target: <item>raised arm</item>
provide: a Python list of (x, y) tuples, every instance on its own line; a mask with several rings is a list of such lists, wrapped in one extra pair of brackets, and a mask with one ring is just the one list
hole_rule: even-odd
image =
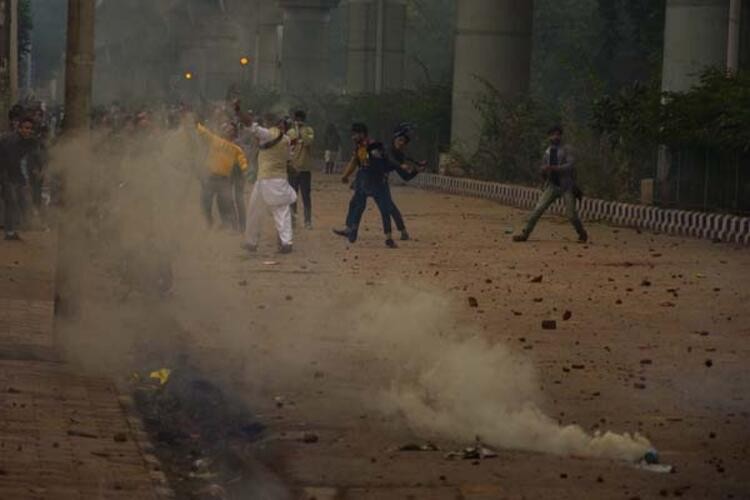
[(243, 150), (239, 147), (237, 147), (235, 157), (235, 161), (240, 168), (242, 172), (247, 172), (249, 168), (249, 163), (247, 158)]
[(267, 143), (276, 139), (277, 137), (272, 130), (265, 128), (261, 126), (256, 122), (251, 126), (250, 130), (251, 134), (255, 136), (259, 140), (261, 144)]

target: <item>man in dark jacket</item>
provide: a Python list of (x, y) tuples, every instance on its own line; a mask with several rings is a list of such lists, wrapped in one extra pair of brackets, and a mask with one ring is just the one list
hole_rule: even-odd
[(0, 183), (4, 205), (4, 221), (5, 239), (9, 241), (19, 241), (20, 237), (16, 230), (22, 219), (26, 206), (26, 198), (25, 191), (31, 177), (38, 174), (37, 170), (41, 164), (41, 144), (35, 136), (35, 127), (34, 120), (28, 116), (20, 119), (16, 130), (0, 139)]
[(388, 185), (388, 177), (390, 173), (395, 171), (404, 181), (409, 181), (417, 175), (417, 171), (409, 168), (394, 161), (388, 156), (382, 143), (378, 142), (371, 142), (366, 147), (368, 162), (358, 170), (355, 187), (354, 203), (350, 204), (350, 212), (347, 217), (348, 227), (346, 231), (335, 231), (338, 235), (346, 236), (352, 244), (357, 240), (359, 225), (366, 206), (366, 201), (369, 196), (373, 198), (380, 212), (386, 239), (385, 243), (388, 248), (398, 248), (392, 237), (391, 217), (393, 204)]
[[(410, 134), (413, 128), (409, 123), (404, 123), (395, 129), (390, 151), (389, 152), (391, 158), (400, 165), (409, 164), (415, 169), (413, 177), (427, 166), (427, 161), (416, 161), (407, 156), (406, 150), (411, 140)], [(391, 212), (393, 220), (397, 229), (401, 234), (401, 241), (408, 241), (410, 237), (405, 225), (403, 217), (399, 209), (393, 200), (389, 185), (387, 185), (392, 202)]]
[(579, 242), (585, 243), (588, 239), (588, 235), (584, 228), (577, 211), (576, 202), (580, 194), (576, 181), (576, 174), (573, 156), (569, 148), (562, 144), (563, 129), (557, 126), (549, 130), (549, 138), (550, 144), (544, 155), (544, 164), (542, 168), (542, 174), (545, 180), (544, 190), (536, 206), (529, 217), (525, 227), (520, 234), (514, 236), (512, 241), (523, 242), (528, 239), (538, 221), (547, 209), (559, 198), (563, 198), (565, 205), (566, 216), (578, 234)]

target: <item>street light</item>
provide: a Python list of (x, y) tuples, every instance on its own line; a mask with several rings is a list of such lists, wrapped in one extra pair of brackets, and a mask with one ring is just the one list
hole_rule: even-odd
[(193, 74), (192, 72), (188, 71), (186, 73), (185, 71), (184, 78), (187, 80), (192, 80), (194, 75)]
[(248, 57), (244, 56), (240, 58), (240, 63), (242, 66), (246, 66), (249, 65), (250, 61), (250, 60)]

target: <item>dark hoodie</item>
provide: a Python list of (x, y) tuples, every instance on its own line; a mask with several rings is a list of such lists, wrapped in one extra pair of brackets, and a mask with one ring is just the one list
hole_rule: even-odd
[(362, 177), (361, 181), (365, 190), (371, 192), (386, 186), (388, 181), (388, 175), (395, 171), (404, 181), (408, 181), (414, 178), (418, 174), (415, 172), (411, 172), (402, 168), (401, 164), (391, 159), (385, 151), (382, 143), (374, 142), (368, 145), (369, 163), (366, 167), (362, 169)]
[(0, 181), (5, 182), (10, 182), (16, 184), (26, 184), (26, 178), (22, 166), (26, 159), (27, 175), (34, 173), (38, 174), (42, 167), (43, 163), (43, 152), (40, 141), (35, 138), (23, 139), (16, 131), (6, 135), (0, 139)]

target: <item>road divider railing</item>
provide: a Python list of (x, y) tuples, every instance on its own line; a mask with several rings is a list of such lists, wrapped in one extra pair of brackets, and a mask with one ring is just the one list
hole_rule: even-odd
[[(750, 245), (750, 218), (728, 214), (672, 209), (597, 199), (585, 197), (578, 201), (579, 214), (584, 220), (607, 222), (618, 226), (631, 227), (674, 235), (698, 238), (746, 245)], [(525, 209), (534, 208), (542, 190), (529, 187), (433, 174), (421, 174), (408, 184), (415, 187), (458, 195), (490, 199), (503, 204)], [(564, 215), (564, 203), (559, 199), (550, 209), (551, 214)]]

